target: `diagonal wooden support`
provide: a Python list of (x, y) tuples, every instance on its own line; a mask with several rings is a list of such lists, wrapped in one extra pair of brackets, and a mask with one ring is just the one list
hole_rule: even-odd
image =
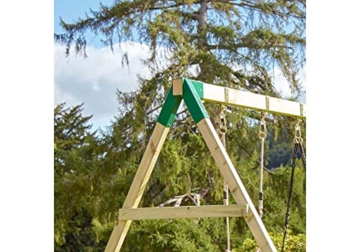
[(229, 188), (232, 193), (235, 200), (238, 205), (242, 205), (249, 204), (249, 217), (244, 217), (258, 245), (262, 252), (275, 252), (276, 249), (251, 200), (240, 178), (229, 157), (216, 132), (213, 126), (197, 92), (191, 81), (185, 79), (183, 82), (183, 96), (185, 103), (188, 108), (204, 139), (223, 177), (228, 184)]
[[(137, 208), (141, 199), (152, 172), (163, 144), (169, 131), (169, 128), (172, 124), (179, 106), (182, 99), (181, 97), (174, 97), (172, 94), (172, 88), (171, 88), (165, 101), (164, 106), (160, 113), (159, 117), (142, 159), (126, 198), (123, 204), (123, 208)], [(127, 233), (131, 223), (131, 220), (118, 220), (113, 230), (106, 247), (105, 252), (119, 252)]]
[(248, 205), (226, 205), (228, 206), (220, 205), (207, 205), (203, 206), (192, 206), (170, 207), (151, 207), (141, 208), (119, 209), (119, 220), (138, 220), (161, 219), (168, 219), (191, 218), (221, 217), (243, 217), (248, 215)]
[(249, 204), (249, 210), (248, 217), (244, 218), (256, 241), (259, 247), (262, 252), (275, 252), (276, 249), (263, 223), (258, 214), (256, 209), (251, 200), (238, 174), (220, 140), (209, 118), (203, 118), (197, 125), (214, 159), (218, 166), (223, 177), (227, 183), (232, 194), (237, 204), (240, 205)]
[[(123, 208), (137, 208), (145, 189), (151, 174), (154, 166), (156, 162), (160, 151), (166, 137), (168, 133), (169, 129), (158, 123), (157, 123), (154, 130), (153, 134), (148, 144), (143, 157), (123, 205)], [(118, 252), (120, 249), (123, 243), (131, 223), (131, 220), (118, 220), (113, 230), (105, 250), (105, 252)]]

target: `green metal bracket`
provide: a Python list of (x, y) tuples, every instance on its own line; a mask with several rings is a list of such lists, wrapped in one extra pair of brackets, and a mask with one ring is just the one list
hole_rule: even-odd
[(185, 103), (187, 106), (193, 119), (197, 123), (204, 118), (210, 118), (201, 100), (204, 96), (203, 82), (187, 79), (182, 79), (182, 83), (183, 95), (173, 96), (173, 87), (170, 88), (163, 106), (157, 121), (161, 124), (166, 127), (171, 127), (182, 99), (184, 99)]
[(202, 82), (195, 81), (187, 79), (183, 79), (183, 96), (185, 103), (187, 106), (196, 124), (204, 118), (209, 118), (209, 116), (201, 100), (201, 96), (203, 96), (203, 86)]
[(204, 98), (204, 92), (203, 83), (199, 81), (193, 80), (188, 79), (184, 79), (183, 84), (184, 86), (184, 82), (185, 80), (189, 83), (192, 83), (193, 86), (200, 99)]
[(166, 127), (171, 127), (175, 118), (178, 109), (180, 104), (183, 97), (181, 96), (174, 96), (173, 93), (173, 88), (172, 86), (168, 92), (167, 96), (161, 111), (158, 118), (157, 122), (161, 124)]

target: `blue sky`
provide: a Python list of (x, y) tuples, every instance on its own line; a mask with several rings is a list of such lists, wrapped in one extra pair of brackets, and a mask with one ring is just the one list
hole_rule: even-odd
[[(89, 12), (90, 9), (97, 10), (99, 9), (100, 2), (106, 5), (112, 4), (115, 0), (101, 0), (103, 1), (95, 0), (54, 0), (54, 33), (61, 33), (62, 31), (59, 25), (60, 21), (60, 16), (65, 22), (70, 22), (79, 18), (84, 17), (86, 12)], [(96, 46), (101, 46), (98, 40), (94, 40), (96, 41), (89, 45)], [(95, 36), (89, 34), (90, 39)]]

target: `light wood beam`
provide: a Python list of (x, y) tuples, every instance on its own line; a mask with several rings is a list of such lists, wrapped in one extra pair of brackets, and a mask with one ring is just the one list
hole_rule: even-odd
[[(139, 167), (135, 176), (123, 205), (123, 208), (137, 208), (138, 205), (141, 199), (157, 159), (165, 139), (168, 133), (169, 128), (164, 126), (160, 123), (156, 123), (153, 133), (147, 146)], [(105, 252), (119, 252), (128, 231), (129, 227), (131, 223), (131, 220), (118, 220), (113, 230), (105, 250)]]
[(203, 206), (191, 206), (169, 207), (151, 207), (141, 208), (119, 209), (119, 220), (135, 220), (158, 219), (168, 219), (191, 218), (221, 217), (236, 217), (247, 216), (248, 212), (248, 205), (230, 205), (226, 206), (222, 205), (207, 205)]
[(218, 166), (223, 177), (227, 183), (232, 194), (237, 204), (242, 205), (248, 204), (249, 208), (249, 216), (244, 218), (257, 243), (262, 252), (276, 252), (276, 249), (263, 223), (258, 214), (256, 209), (251, 200), (235, 168), (232, 163), (215, 130), (209, 118), (205, 118), (197, 123), (197, 125), (214, 159)]

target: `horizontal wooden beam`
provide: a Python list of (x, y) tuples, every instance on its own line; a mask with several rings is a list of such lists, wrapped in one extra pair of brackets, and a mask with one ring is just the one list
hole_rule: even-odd
[(220, 217), (244, 217), (248, 215), (248, 205), (208, 205), (204, 206), (192, 206), (170, 207), (157, 207), (137, 208), (119, 209), (119, 220), (134, 220), (157, 219), (167, 219), (190, 218)]
[[(197, 91), (200, 98), (202, 100), (210, 102), (216, 102), (228, 105), (241, 107), (264, 111), (270, 113), (279, 114), (304, 118), (306, 117), (306, 105), (302, 103), (291, 101), (286, 100), (268, 96), (256, 94), (250, 92), (242, 91), (230, 88), (209, 84), (204, 83), (197, 81), (186, 79), (189, 83), (191, 81)], [(178, 80), (174, 80), (173, 83), (174, 88), (173, 93), (174, 96), (178, 95), (182, 95), (182, 83)]]

